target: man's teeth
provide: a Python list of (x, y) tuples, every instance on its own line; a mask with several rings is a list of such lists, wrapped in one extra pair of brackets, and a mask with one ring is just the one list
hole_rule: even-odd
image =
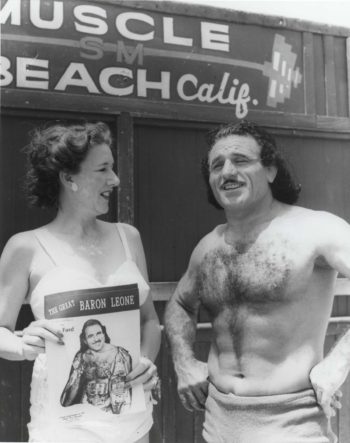
[(236, 189), (242, 186), (242, 184), (240, 183), (234, 182), (236, 183), (230, 182), (228, 183), (226, 183), (222, 186), (224, 190), (235, 189)]
[(104, 191), (106, 192), (102, 192), (101, 195), (106, 198), (110, 198), (109, 197), (111, 193), (111, 191)]

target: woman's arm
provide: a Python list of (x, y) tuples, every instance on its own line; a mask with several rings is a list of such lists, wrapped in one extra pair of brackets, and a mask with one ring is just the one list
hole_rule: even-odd
[(35, 359), (38, 354), (45, 351), (45, 339), (60, 342), (60, 332), (50, 326), (46, 320), (33, 321), (28, 327), (24, 329), (22, 335), (15, 335), (14, 331), (17, 319), (20, 309), (29, 289), (29, 281), (31, 265), (34, 253), (34, 244), (32, 235), (28, 231), (14, 236), (9, 240), (4, 249), (0, 261), (0, 357), (11, 360), (22, 360), (26, 359), (31, 360)]

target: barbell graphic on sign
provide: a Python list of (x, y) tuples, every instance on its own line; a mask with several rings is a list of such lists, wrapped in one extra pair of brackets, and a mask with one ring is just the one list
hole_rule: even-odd
[(302, 76), (298, 67), (295, 70), (296, 54), (292, 52), (291, 45), (287, 44), (283, 36), (276, 34), (273, 47), (272, 62), (264, 62), (262, 73), (269, 78), (267, 105), (274, 107), (276, 107), (278, 103), (283, 103), (286, 98), (290, 98), (292, 86), (295, 88), (301, 83)]

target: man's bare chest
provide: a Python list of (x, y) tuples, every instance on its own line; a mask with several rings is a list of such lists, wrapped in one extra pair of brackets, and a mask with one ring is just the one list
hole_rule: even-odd
[(203, 259), (200, 266), (199, 277), (200, 296), (204, 305), (215, 310), (228, 305), (237, 306), (245, 304), (262, 306), (268, 304), (286, 302), (291, 292), (295, 291), (299, 285), (305, 283), (312, 272), (313, 265), (312, 258), (305, 248), (292, 245), (287, 241), (277, 241), (271, 240), (267, 241), (242, 244), (238, 243), (232, 246), (219, 247), (208, 252)]

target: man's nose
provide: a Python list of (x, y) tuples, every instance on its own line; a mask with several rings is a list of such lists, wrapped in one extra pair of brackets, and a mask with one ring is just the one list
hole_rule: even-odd
[(223, 167), (222, 172), (223, 176), (231, 176), (236, 174), (237, 172), (237, 168), (235, 164), (230, 159), (226, 159), (224, 164)]

